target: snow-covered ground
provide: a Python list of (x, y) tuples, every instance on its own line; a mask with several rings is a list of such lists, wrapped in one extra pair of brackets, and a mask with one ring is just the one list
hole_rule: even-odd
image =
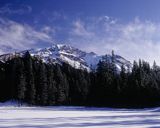
[(83, 128), (136, 128), (160, 128), (160, 108), (144, 109), (132, 110), (122, 109), (100, 108), (75, 107), (28, 107), (24, 106), (20, 107), (16, 107), (16, 105), (12, 106), (14, 105), (7, 103), (9, 104), (0, 104), (0, 128)]

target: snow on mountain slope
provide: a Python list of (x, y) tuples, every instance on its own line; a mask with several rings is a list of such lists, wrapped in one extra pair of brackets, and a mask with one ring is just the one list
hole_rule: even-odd
[[(112, 56), (110, 55), (100, 56), (92, 52), (88, 53), (80, 50), (76, 48), (72, 47), (68, 45), (60, 44), (55, 44), (51, 46), (52, 47), (41, 49), (33, 49), (29, 50), (29, 51), (31, 55), (39, 58), (42, 59), (43, 62), (48, 63), (57, 63), (61, 64), (63, 62), (70, 64), (71, 66), (76, 68), (77, 69), (81, 69), (89, 71), (91, 71), (91, 69), (96, 69), (96, 67), (99, 61), (102, 60), (104, 61), (106, 57), (106, 59), (111, 59)], [(118, 55), (115, 55), (114, 58), (118, 71), (123, 64), (126, 69), (133, 67), (132, 66), (132, 64), (128, 61), (122, 57)], [(0, 59), (2, 62), (13, 58), (17, 55), (21, 56), (27, 51), (21, 51), (23, 52), (7, 54), (3, 55), (0, 56)]]

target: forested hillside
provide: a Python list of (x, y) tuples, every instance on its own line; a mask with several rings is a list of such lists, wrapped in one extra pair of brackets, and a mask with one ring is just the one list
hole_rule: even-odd
[(121, 68), (121, 72), (117, 73), (117, 69), (114, 61), (114, 57), (112, 57), (112, 61), (101, 61), (98, 63), (97, 70), (93, 72), (89, 72), (80, 69), (76, 69), (65, 63), (61, 64), (45, 63), (35, 57), (30, 56), (29, 52), (26, 52), (22, 58), (18, 56), (4, 63), (0, 62), (0, 101), (5, 101), (14, 99), (18, 100), (20, 104), (26, 102), (31, 105), (72, 105), (95, 106), (124, 107), (146, 107), (160, 105), (160, 69), (155, 62), (151, 68), (148, 62), (139, 60), (139, 62), (134, 62), (133, 65), (132, 71), (126, 71), (123, 65)]

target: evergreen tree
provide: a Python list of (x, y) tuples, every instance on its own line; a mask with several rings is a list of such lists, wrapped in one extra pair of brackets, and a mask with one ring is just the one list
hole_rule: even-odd
[(26, 82), (24, 70), (24, 64), (22, 60), (20, 58), (19, 60), (19, 64), (16, 66), (18, 66), (17, 69), (17, 84), (16, 82), (17, 90), (17, 100), (18, 98), (20, 105), (23, 100), (24, 102), (26, 87)]
[(56, 65), (56, 74), (57, 88), (58, 92), (57, 90), (57, 103), (59, 104), (63, 104), (67, 102), (68, 97), (68, 93), (69, 87), (68, 82), (66, 77), (67, 76), (63, 74), (61, 69), (60, 66)]
[[(5, 65), (1, 62), (0, 63), (0, 101), (3, 101), (7, 99), (8, 97), (7, 98), (8, 93), (9, 89), (8, 91), (7, 83), (5, 79), (6, 78), (5, 71), (6, 73), (5, 69)], [(6, 94), (7, 94), (7, 95), (6, 96)]]
[(36, 91), (35, 86), (34, 75), (33, 71), (33, 67), (32, 63), (33, 65), (32, 59), (29, 52), (27, 51), (24, 56), (25, 67), (26, 81), (26, 101), (31, 104), (35, 104)]
[(48, 78), (47, 76), (48, 80), (47, 79), (48, 83), (48, 103), (49, 105), (53, 105), (56, 104), (56, 95), (57, 91), (55, 78), (54, 73), (54, 66), (52, 65), (48, 65), (47, 72)]
[(47, 64), (42, 62), (40, 58), (30, 56), (28, 51), (24, 56), (20, 57), (18, 54), (12, 59), (4, 63), (0, 63), (0, 101), (12, 100), (14, 99), (20, 101), (20, 103), (24, 101), (30, 104), (41, 105), (91, 105), (98, 106), (131, 107), (146, 107), (155, 105), (159, 105), (160, 97), (160, 68), (155, 62), (151, 68), (148, 62), (139, 59), (139, 62), (134, 61), (132, 71), (126, 70), (126, 65), (122, 65), (120, 73), (118, 72), (115, 64), (116, 60), (113, 51), (111, 58), (107, 55), (103, 57), (98, 64), (97, 69), (93, 72), (88, 72), (81, 69), (77, 69), (65, 63), (61, 64), (52, 64), (50, 60)]
[(40, 103), (43, 105), (47, 105), (48, 96), (47, 92), (48, 94), (47, 90), (48, 92), (47, 88), (48, 90), (47, 80), (46, 67), (44, 63), (42, 63), (40, 64), (39, 77), (39, 81), (40, 95)]
[(126, 70), (124, 66), (124, 65), (121, 66), (120, 77), (120, 85), (119, 90), (122, 91), (124, 90), (122, 89), (125, 89), (127, 85), (127, 75)]

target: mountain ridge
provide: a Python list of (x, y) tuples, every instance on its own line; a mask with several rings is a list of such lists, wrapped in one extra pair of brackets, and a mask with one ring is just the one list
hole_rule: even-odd
[[(77, 69), (80, 69), (90, 71), (95, 70), (99, 61), (101, 60), (102, 61), (111, 60), (111, 57), (114, 56), (109, 54), (103, 55), (97, 55), (96, 53), (92, 52), (86, 52), (78, 49), (69, 45), (63, 44), (53, 44), (52, 46), (47, 48), (33, 49), (26, 50), (19, 52), (0, 55), (0, 61), (4, 62), (13, 58), (16, 56), (23, 56), (25, 52), (29, 51), (32, 57), (33, 56), (40, 58), (43, 62), (48, 63), (56, 63), (60, 64), (63, 62), (67, 63), (73, 67)], [(120, 71), (122, 64), (128, 71), (128, 69), (130, 70), (132, 66), (132, 64), (127, 60), (119, 55), (114, 55), (115, 64), (118, 70), (119, 71)]]

